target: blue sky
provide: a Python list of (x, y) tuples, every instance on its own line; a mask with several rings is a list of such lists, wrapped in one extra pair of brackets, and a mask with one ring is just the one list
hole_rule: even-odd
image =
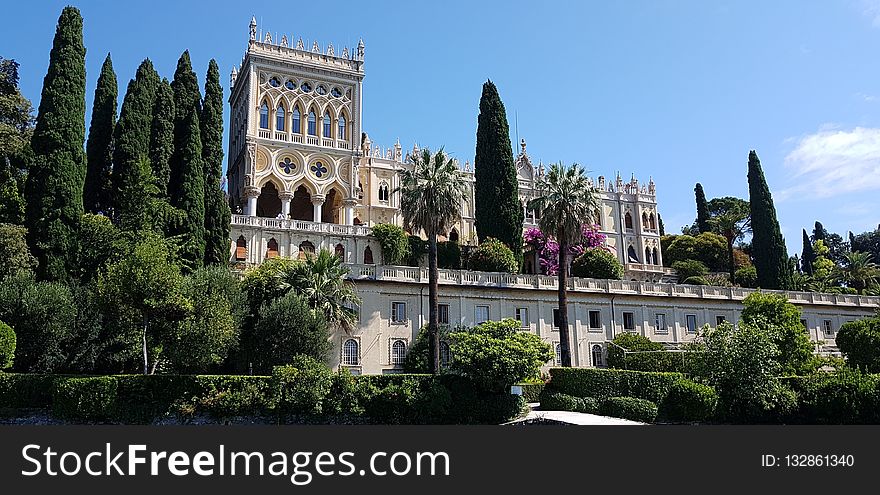
[[(757, 149), (771, 188), (790, 252), (800, 251), (800, 229), (820, 219), (830, 230), (842, 233), (875, 229), (880, 221), (880, 74), (880, 0), (798, 1), (700, 1), (666, 0), (617, 2), (287, 2), (191, 2), (155, 0), (148, 2), (91, 1), (74, 3), (84, 12), (87, 53), (89, 116), (95, 83), (104, 56), (111, 51), (120, 84), (120, 99), (140, 60), (150, 57), (162, 75), (171, 78), (179, 53), (189, 48), (202, 85), (209, 58), (217, 58), (226, 87), (230, 68), (240, 61), (247, 44), (248, 22), (255, 14), (261, 29), (338, 47), (365, 40), (364, 126), (374, 142), (387, 147), (399, 138), (403, 145), (443, 146), (462, 161), (473, 158), (480, 86), (488, 77), (497, 84), (507, 109), (512, 134), (525, 138), (533, 161), (581, 163), (598, 175), (652, 176), (657, 184), (659, 208), (669, 232), (694, 220), (693, 187), (699, 180), (710, 198), (725, 195), (747, 197), (746, 166), (749, 149)], [(0, 55), (20, 61), (22, 90), (37, 106), (58, 13), (67, 2), (13, 2), (3, 7), (8, 20), (0, 34)]]

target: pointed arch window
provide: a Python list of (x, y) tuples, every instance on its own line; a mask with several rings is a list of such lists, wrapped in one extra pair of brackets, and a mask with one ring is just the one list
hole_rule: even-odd
[(279, 105), (276, 111), (276, 131), (285, 131), (285, 110), (283, 106)]
[(325, 113), (323, 119), (323, 138), (327, 138), (331, 137), (332, 127), (332, 119), (330, 115), (329, 111)]
[(346, 139), (346, 120), (344, 115), (340, 115), (338, 123), (338, 132), (337, 139)]
[(279, 251), (278, 242), (272, 237), (267, 244), (267, 250), (266, 259), (270, 259), (278, 257)]
[(364, 251), (364, 264), (374, 264), (374, 260), (373, 255), (371, 248), (367, 246)]
[(658, 265), (660, 265), (658, 248), (657, 250), (656, 246), (652, 251), (652, 256), (653, 264)]
[(655, 216), (652, 212), (649, 216), (649, 225), (651, 230), (656, 230), (657, 228), (656, 223)]
[(379, 200), (385, 202), (389, 201), (390, 192), (388, 184), (386, 182), (382, 182), (379, 187), (378, 196), (379, 196)]
[(265, 102), (260, 106), (259, 117), (259, 127), (263, 129), (269, 129), (269, 111), (268, 106)]
[(295, 107), (292, 113), (292, 127), (291, 129), (293, 133), (301, 133), (301, 114), (299, 108)]
[(628, 212), (627, 212), (624, 217), (625, 227), (627, 229), (633, 229), (633, 224), (632, 215)]
[(335, 247), (335, 255), (342, 260), (344, 260), (345, 254), (345, 250), (343, 245), (338, 243)]
[(629, 263), (639, 263), (639, 261), (637, 253), (634, 247), (630, 245), (627, 251), (627, 258)]
[(650, 248), (646, 247), (645, 250), (645, 263), (648, 264), (653, 264), (651, 257), (651, 252)]
[(316, 116), (313, 110), (308, 113), (308, 134), (313, 136), (317, 136), (316, 120)]

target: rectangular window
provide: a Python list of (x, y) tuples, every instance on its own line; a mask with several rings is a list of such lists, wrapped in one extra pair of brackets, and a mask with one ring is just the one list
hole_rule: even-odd
[(449, 325), (449, 304), (438, 304), (438, 323), (442, 325)]
[(552, 325), (554, 329), (558, 329), (560, 326), (560, 316), (559, 309), (557, 308), (553, 308), (552, 311)]
[(686, 324), (688, 333), (696, 333), (697, 322), (696, 321), (696, 315), (691, 314), (687, 314), (689, 315), (686, 315)]
[(656, 313), (655, 316), (655, 333), (668, 333), (668, 329), (666, 323), (666, 315), (662, 313)]
[(515, 313), (515, 318), (520, 324), (520, 328), (529, 328), (529, 323), (528, 308), (516, 308)]
[(724, 323), (725, 323), (726, 319), (725, 316), (721, 315), (717, 315), (716, 318), (716, 325), (720, 325)]
[(636, 329), (634, 321), (634, 312), (623, 312), (623, 322), (624, 330), (630, 331), (634, 331)]
[(596, 310), (592, 310), (588, 312), (589, 316), (589, 329), (600, 329), (602, 325), (601, 320), (601, 316), (600, 311)]
[(406, 302), (392, 302), (392, 310), (391, 319), (392, 323), (405, 323), (407, 318), (406, 313)]
[(801, 322), (805, 332), (809, 333), (809, 328), (807, 319), (801, 319)]
[(824, 331), (826, 335), (832, 335), (833, 331), (832, 320), (827, 320), (827, 319), (823, 321), (823, 323)]
[(489, 317), (488, 315), (489, 311), (489, 306), (475, 306), (474, 314), (474, 318), (475, 324), (480, 324), (488, 321)]

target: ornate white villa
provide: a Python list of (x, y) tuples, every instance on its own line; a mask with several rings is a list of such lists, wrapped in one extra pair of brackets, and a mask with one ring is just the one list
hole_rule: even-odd
[[(383, 266), (380, 247), (371, 234), (371, 227), (379, 223), (403, 224), (396, 187), (415, 147), (405, 153), (399, 141), (387, 149), (374, 144), (363, 130), (364, 45), (362, 41), (353, 49), (332, 46), (258, 32), (255, 18), (251, 20), (249, 45), (240, 65), (231, 71), (228, 189), (233, 210), (229, 261), (254, 265), (274, 256), (300, 257), (323, 247), (345, 259), (363, 302), (360, 308), (360, 329), (353, 335), (337, 334), (335, 364), (363, 373), (398, 372), (409, 345), (427, 318), (427, 274), (424, 268)], [(662, 266), (655, 183), (642, 184), (634, 177), (626, 183), (618, 173), (612, 181), (600, 176), (594, 181), (602, 206), (596, 222), (625, 267), (626, 281), (572, 279), (570, 302), (575, 366), (602, 366), (606, 342), (622, 331), (636, 331), (670, 344), (688, 341), (704, 323), (714, 324), (721, 318), (735, 321), (747, 290), (658, 283), (671, 273)], [(537, 263), (531, 258), (523, 275), (441, 270), (441, 322), (471, 325), (488, 319), (517, 318), (524, 328), (558, 344), (558, 331), (553, 328), (556, 278), (535, 274)], [(833, 344), (833, 334), (841, 323), (870, 314), (880, 305), (879, 298), (791, 293), (787, 296), (801, 307), (814, 340)], [(535, 212), (525, 209), (545, 168), (532, 163), (522, 140), (516, 162), (526, 228), (536, 225)], [(473, 174), (468, 160), (460, 171), (471, 185), (469, 197), (461, 204), (461, 221), (443, 237), (465, 244), (475, 244)]]

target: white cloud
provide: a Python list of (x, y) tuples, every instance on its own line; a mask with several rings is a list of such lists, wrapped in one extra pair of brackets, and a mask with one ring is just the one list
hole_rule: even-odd
[(880, 27), (880, 0), (861, 0), (861, 6), (862, 14), (866, 17), (870, 19), (874, 27)]
[(880, 128), (867, 128), (859, 127), (849, 130), (840, 129), (835, 126), (823, 125), (818, 132), (802, 137), (796, 141), (795, 148), (785, 157), (785, 165), (791, 172), (789, 179), (789, 186), (780, 192), (779, 200), (807, 196), (814, 198), (831, 198), (855, 192), (880, 190)]

